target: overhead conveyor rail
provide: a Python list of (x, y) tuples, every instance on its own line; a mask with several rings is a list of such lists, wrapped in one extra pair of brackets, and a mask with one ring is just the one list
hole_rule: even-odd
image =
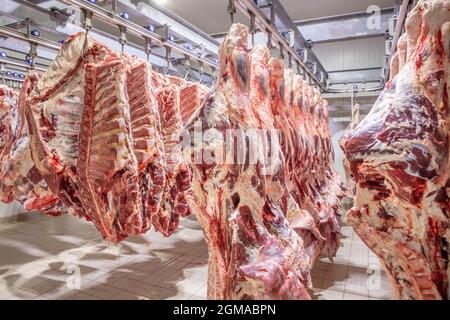
[[(5, 59), (0, 59), (0, 64), (3, 64), (7, 66), (16, 67), (27, 70), (27, 69), (31, 69), (31, 66), (27, 64), (24, 63), (20, 63), (13, 61)], [(44, 71), (42, 72), (48, 71), (46, 70), (48, 69), (36, 66), (33, 68), (38, 71)], [(18, 68), (17, 70), (19, 70)]]
[(162, 36), (148, 30), (143, 27), (116, 15), (115, 11), (106, 10), (103, 8), (89, 2), (81, 0), (60, 0), (64, 3), (75, 7), (84, 10), (84, 12), (90, 12), (95, 18), (100, 20), (105, 23), (121, 28), (128, 33), (141, 37), (153, 45), (155, 45), (166, 48), (183, 56), (188, 57), (202, 65), (210, 67), (213, 71), (217, 68), (217, 64), (210, 60), (203, 57), (201, 57), (180, 45), (173, 42), (169, 41)]
[[(39, 37), (8, 27), (0, 26), (0, 35), (19, 40), (6, 49), (27, 55), (32, 51), (40, 58), (42, 53), (47, 58), (53, 59), (53, 53), (49, 55), (52, 51), (58, 51), (61, 46), (58, 42), (66, 36), (83, 30), (86, 14), (92, 27), (90, 32), (93, 37), (111, 46), (116, 50), (120, 50), (120, 44), (127, 46), (127, 50), (132, 49), (130, 54), (134, 54), (145, 57), (150, 55), (156, 66), (170, 66), (170, 71), (185, 75), (189, 72), (194, 78), (205, 79), (209, 82), (213, 80), (218, 66), (216, 56), (208, 50), (214, 50), (218, 44), (216, 40), (206, 34), (200, 34), (195, 38), (195, 30), (188, 34), (186, 39), (176, 38), (193, 44), (194, 50), (190, 50), (184, 46), (147, 29), (143, 26), (122, 18), (116, 13), (110, 9), (107, 10), (87, 1), (57, 0), (60, 4), (56, 11), (42, 7), (26, 0), (5, 0), (10, 4), (17, 22), (11, 25), (23, 26), (22, 19), (29, 20), (33, 28), (43, 31)], [(167, 26), (170, 33), (169, 27), (174, 28), (182, 24), (183, 28), (175, 28), (179, 31), (189, 29), (189, 24), (182, 22), (180, 17), (172, 17), (170, 21), (171, 26)], [(136, 6), (136, 12), (137, 21), (145, 20), (145, 14)], [(1, 14), (7, 16), (9, 12), (7, 3), (1, 5)], [(110, 27), (117, 27), (119, 35), (114, 36), (111, 32)], [(101, 28), (108, 26), (108, 30), (97, 29), (97, 22)], [(208, 41), (207, 46), (199, 45), (195, 40), (199, 41), (203, 44)], [(205, 47), (201, 54), (197, 48)], [(28, 46), (24, 46), (28, 42), (30, 50), (28, 53)], [(119, 0), (125, 4), (125, 0)], [(130, 12), (135, 9), (129, 8)], [(55, 15), (60, 19), (55, 19)], [(183, 67), (180, 71), (179, 67)]]
[[(149, 31), (154, 30), (157, 34), (159, 29), (163, 30), (166, 25), (169, 34), (174, 37), (174, 42), (180, 44), (189, 50), (198, 54), (202, 54), (216, 60), (218, 51), (219, 43), (215, 38), (171, 12), (156, 2), (141, 1), (135, 2), (128, 0), (116, 0), (114, 1), (107, 1), (97, 2), (98, 5), (106, 9), (115, 10), (116, 14), (122, 15), (126, 15), (128, 19), (146, 27)], [(110, 7), (115, 5), (115, 9)]]
[(45, 47), (50, 49), (59, 50), (61, 46), (59, 43), (40, 38), (36, 37), (30, 37), (26, 34), (16, 30), (8, 28), (9, 27), (0, 27), (0, 35), (2, 35), (31, 43), (33, 43), (40, 46)]
[(269, 0), (271, 1), (261, 0), (257, 1), (251, 0), (230, 0), (229, 10), (232, 17), (234, 8), (240, 9), (250, 20), (255, 22), (259, 29), (268, 36), (268, 44), (270, 48), (273, 45), (278, 46), (282, 56), (287, 56), (292, 63), (296, 64), (300, 73), (303, 70), (305, 78), (325, 91), (327, 87), (326, 83), (327, 75), (326, 71), (318, 59), (308, 47), (306, 41), (282, 5), (278, 0)]

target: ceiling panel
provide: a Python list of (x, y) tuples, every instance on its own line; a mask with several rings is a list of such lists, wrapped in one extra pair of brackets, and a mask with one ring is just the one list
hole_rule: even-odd
[[(211, 34), (220, 33), (227, 31), (230, 25), (230, 18), (227, 11), (228, 4), (228, 0), (152, 0), (162, 5), (194, 25)], [(316, 0), (312, 1), (308, 0), (281, 0), (281, 1), (291, 16), (292, 19), (296, 21), (344, 14), (349, 13), (365, 11), (371, 5), (377, 5), (381, 8), (392, 7), (394, 4), (394, 0)], [(248, 20), (238, 13), (237, 21), (241, 22), (248, 23)]]

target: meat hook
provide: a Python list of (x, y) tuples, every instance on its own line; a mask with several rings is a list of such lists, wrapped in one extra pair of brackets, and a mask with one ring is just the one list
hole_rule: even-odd
[(237, 10), (235, 5), (235, 1), (233, 0), (229, 0), (228, 8), (228, 12), (230, 15), (231, 20), (231, 24), (234, 24), (234, 15), (235, 15)]
[(167, 63), (164, 73), (166, 75), (168, 75), (170, 68), (170, 61), (171, 53), (171, 49), (170, 47), (166, 47), (166, 56), (165, 58)]
[(189, 57), (186, 56), (185, 62), (185, 66), (186, 72), (184, 78), (186, 80), (188, 79), (190, 70), (190, 62)]
[(249, 31), (251, 35), (251, 37), (252, 49), (255, 45), (255, 35), (256, 31), (255, 22), (255, 16), (252, 12), (250, 15), (250, 24)]
[(30, 67), (33, 71), (35, 68), (35, 59), (37, 55), (37, 44), (33, 42), (30, 41), (29, 46), (30, 44), (30, 50), (28, 55), (27, 56), (27, 60), (31, 61), (30, 66)]
[(4, 77), (6, 71), (5, 64), (6, 63), (0, 63), (0, 67), (1, 75), (2, 84), (5, 84), (6, 86), (6, 81)]
[(150, 63), (150, 55), (152, 50), (151, 49), (151, 39), (146, 37), (144, 37), (145, 43), (145, 51), (148, 63), (149, 61)]
[(83, 20), (83, 25), (85, 29), (85, 35), (83, 45), (81, 52), (81, 59), (84, 60), (84, 58), (87, 46), (88, 40), (88, 34), (92, 27), (92, 18), (93, 14), (92, 12), (85, 9), (82, 9), (84, 22)]
[(203, 79), (204, 75), (204, 69), (203, 62), (201, 62), (200, 65), (200, 75), (199, 82), (197, 83), (202, 84)]
[(125, 44), (127, 43), (126, 32), (126, 27), (119, 25), (119, 41), (121, 45), (121, 55), (123, 55), (124, 51)]

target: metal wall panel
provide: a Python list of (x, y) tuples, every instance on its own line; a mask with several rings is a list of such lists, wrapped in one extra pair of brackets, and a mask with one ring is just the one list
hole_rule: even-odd
[(375, 38), (351, 40), (332, 43), (324, 43), (314, 45), (313, 49), (316, 54), (327, 70), (339, 70), (360, 68), (381, 67), (383, 66), (385, 53), (385, 39), (380, 37), (379, 38)]

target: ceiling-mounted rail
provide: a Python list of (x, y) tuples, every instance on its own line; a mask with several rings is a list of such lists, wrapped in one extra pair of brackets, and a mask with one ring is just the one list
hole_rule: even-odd
[(403, 0), (400, 8), (398, 17), (397, 18), (397, 22), (393, 39), (392, 44), (390, 55), (386, 66), (385, 81), (388, 81), (390, 77), (390, 65), (392, 58), (395, 53), (397, 49), (397, 44), (399, 39), (402, 34), (404, 25), (408, 12), (408, 7), (410, 0)]
[(18, 78), (7, 76), (2, 73), (0, 73), (0, 85), (2, 82), (2, 80), (13, 82), (19, 83), (23, 83), (24, 81), (24, 79)]
[[(261, 7), (253, 0), (230, 0), (235, 6), (251, 19), (254, 17), (255, 22), (261, 31), (268, 35), (271, 43), (279, 47), (284, 54), (290, 57), (293, 61), (304, 73), (304, 75), (323, 90), (326, 91), (327, 89), (326, 83), (327, 75), (326, 71), (318, 59), (308, 47), (306, 41), (279, 1), (277, 0), (265, 1), (264, 7), (270, 10), (269, 17), (262, 10), (263, 5), (261, 0)], [(285, 30), (280, 30), (276, 25), (283, 25)], [(287, 37), (281, 33), (287, 34)]]
[(59, 50), (61, 46), (59, 43), (40, 38), (34, 37), (30, 37), (25, 33), (6, 27), (0, 26), (0, 35), (4, 35), (8, 37), (11, 37), (16, 39), (25, 41), (27, 42), (36, 44), (36, 45), (44, 47), (55, 50)]
[[(4, 64), (8, 66), (9, 65), (14, 67), (18, 67), (26, 69), (33, 69), (30, 65), (24, 63), (20, 63), (8, 60), (2, 59), (0, 59), (0, 64)], [(45, 72), (47, 69), (35, 66), (34, 69), (34, 70)]]
[(196, 61), (201, 64), (211, 67), (214, 70), (218, 68), (217, 64), (210, 60), (203, 57), (200, 57), (182, 46), (170, 41), (168, 41), (161, 36), (148, 30), (141, 26), (117, 16), (114, 12), (98, 6), (87, 1), (79, 0), (60, 0), (61, 2), (92, 13), (94, 18), (98, 19), (107, 24), (118, 27), (125, 28), (127, 33), (133, 34), (146, 40), (150, 40), (153, 45), (155, 45), (166, 48), (183, 56), (189, 57), (192, 60)]

